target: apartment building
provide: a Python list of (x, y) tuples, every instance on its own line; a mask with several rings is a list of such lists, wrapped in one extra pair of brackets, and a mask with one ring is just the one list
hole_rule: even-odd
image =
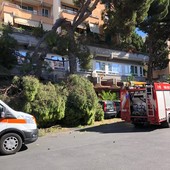
[[(77, 12), (78, 8), (74, 6), (72, 0), (28, 0), (11, 0), (9, 1), (1, 1), (0, 10), (0, 19), (2, 23), (6, 24), (10, 22), (13, 26), (17, 28), (24, 27), (28, 28), (37, 27), (42, 24), (44, 30), (50, 30), (57, 18), (62, 17), (67, 18), (68, 21), (72, 21)], [(134, 75), (134, 78), (139, 81), (144, 81), (145, 79), (143, 70), (144, 64), (148, 59), (148, 57), (143, 55), (139, 54), (128, 53), (120, 51), (116, 51), (111, 49), (89, 46), (91, 53), (93, 54), (92, 69), (86, 72), (80, 69), (79, 65), (77, 63), (78, 73), (83, 75), (92, 77), (95, 86), (98, 88), (106, 87), (110, 83), (112, 87), (112, 85), (119, 81), (126, 80), (127, 77)], [(55, 81), (59, 79), (62, 79), (69, 69), (69, 64), (65, 56), (61, 56), (56, 54), (52, 54), (48, 53), (46, 59), (46, 60), (53, 72), (43, 72), (46, 78), (51, 78)], [(101, 14), (105, 7), (103, 4), (98, 3), (97, 7), (92, 13), (90, 17), (84, 22), (78, 26), (78, 29), (85, 30), (89, 28), (92, 33), (97, 34), (102, 34), (102, 27), (103, 23)], [(35, 37), (25, 34), (16, 31), (13, 35), (14, 38), (17, 39), (21, 46), (20, 52), (25, 56), (27, 49), (24, 49), (22, 45), (35, 46), (38, 41)]]
[(29, 0), (13, 0), (9, 1), (2, 1), (1, 4), (1, 11), (0, 16), (1, 22), (3, 22), (5, 24), (11, 23), (12, 26), (17, 27), (25, 26), (30, 27), (38, 27), (41, 23), (43, 26), (44, 30), (49, 30), (51, 29), (55, 18), (54, 19), (53, 10), (53, 0)]
[[(91, 32), (99, 34), (103, 33), (102, 32), (103, 21), (102, 18), (102, 11), (104, 10), (105, 6), (103, 4), (99, 3), (98, 4), (95, 10), (94, 10), (89, 18), (77, 27), (81, 29), (86, 29), (87, 27), (88, 25), (89, 27)], [(78, 10), (78, 8), (73, 4), (72, 0), (61, 0), (61, 15), (63, 18), (67, 18), (67, 20), (72, 21), (73, 21), (74, 17)], [(91, 4), (92, 3), (93, 3), (94, 0), (92, 0)]]
[(122, 82), (122, 81), (126, 82), (130, 80), (132, 81), (132, 79), (136, 81), (145, 81), (146, 79), (146, 75), (145, 70), (146, 64), (148, 61), (148, 56), (146, 55), (136, 53), (121, 51), (114, 50), (112, 49), (108, 49), (96, 47), (89, 47), (91, 51), (94, 55), (93, 66), (92, 70), (92, 75), (96, 91), (107, 90), (111, 90), (115, 91), (115, 90), (120, 88), (116, 86), (118, 82)]

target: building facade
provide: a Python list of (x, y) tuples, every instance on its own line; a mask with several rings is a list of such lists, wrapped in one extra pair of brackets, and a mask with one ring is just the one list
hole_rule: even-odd
[[(11, 0), (9, 1), (1, 1), (0, 10), (0, 19), (2, 23), (6, 24), (11, 23), (11, 25), (17, 29), (24, 27), (28, 28), (37, 27), (42, 24), (44, 30), (50, 30), (55, 22), (57, 18), (63, 17), (72, 22), (78, 10), (78, 8), (74, 6), (72, 0)], [(129, 76), (133, 75), (134, 79), (140, 81), (145, 81), (144, 68), (144, 64), (148, 59), (148, 57), (141, 54), (127, 53), (128, 52), (116, 51), (111, 49), (89, 46), (92, 56), (93, 54), (92, 66), (91, 70), (87, 71), (80, 70), (79, 63), (77, 66), (78, 73), (92, 78), (95, 85), (100, 86), (104, 86), (110, 83), (115, 84), (119, 81), (126, 80)], [(49, 72), (44, 71), (45, 77), (49, 77), (56, 81), (59, 79), (62, 79), (69, 70), (69, 64), (67, 60), (67, 56), (62, 56), (55, 54), (47, 54), (46, 60), (51, 71)], [(92, 12), (91, 16), (78, 26), (79, 29), (86, 30), (88, 27), (92, 33), (98, 34), (102, 34), (103, 29), (102, 12), (105, 7), (103, 4), (98, 3), (97, 8)], [(20, 53), (25, 54), (28, 50), (23, 47), (27, 46), (31, 47), (36, 45), (39, 40), (29, 34), (25, 34), (21, 31), (15, 31), (12, 35), (19, 43), (21, 47), (20, 49)]]

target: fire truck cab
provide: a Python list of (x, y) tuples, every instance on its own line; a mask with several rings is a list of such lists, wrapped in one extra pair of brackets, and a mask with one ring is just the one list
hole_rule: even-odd
[(169, 83), (159, 82), (151, 84), (147, 84), (143, 82), (141, 83), (142, 84), (138, 83), (136, 85), (123, 87), (122, 88), (120, 92), (121, 104), (121, 118), (127, 122), (130, 122), (136, 126), (139, 126), (147, 124), (160, 125), (161, 125), (165, 127), (170, 127), (170, 85)]

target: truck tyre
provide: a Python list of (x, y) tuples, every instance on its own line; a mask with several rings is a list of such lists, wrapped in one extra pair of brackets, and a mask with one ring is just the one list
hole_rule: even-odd
[(14, 133), (8, 133), (4, 135), (3, 135), (0, 140), (0, 153), (4, 154), (5, 155), (14, 154), (20, 150), (22, 146), (22, 140), (20, 136), (18, 134)]
[(121, 117), (121, 112), (120, 111), (118, 112), (116, 117), (119, 118)]
[(169, 113), (167, 121), (162, 122), (161, 125), (163, 128), (170, 128), (170, 115)]
[(143, 128), (144, 127), (144, 123), (133, 123), (134, 127), (137, 128)]

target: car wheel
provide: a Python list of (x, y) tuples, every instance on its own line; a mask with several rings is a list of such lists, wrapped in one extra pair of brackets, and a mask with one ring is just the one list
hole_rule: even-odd
[(118, 118), (122, 117), (120, 116), (121, 112), (119, 111), (117, 114), (117, 118)]
[(3, 135), (0, 140), (0, 152), (5, 155), (14, 154), (20, 150), (22, 146), (22, 141), (21, 137), (17, 134), (13, 133), (10, 133)]

